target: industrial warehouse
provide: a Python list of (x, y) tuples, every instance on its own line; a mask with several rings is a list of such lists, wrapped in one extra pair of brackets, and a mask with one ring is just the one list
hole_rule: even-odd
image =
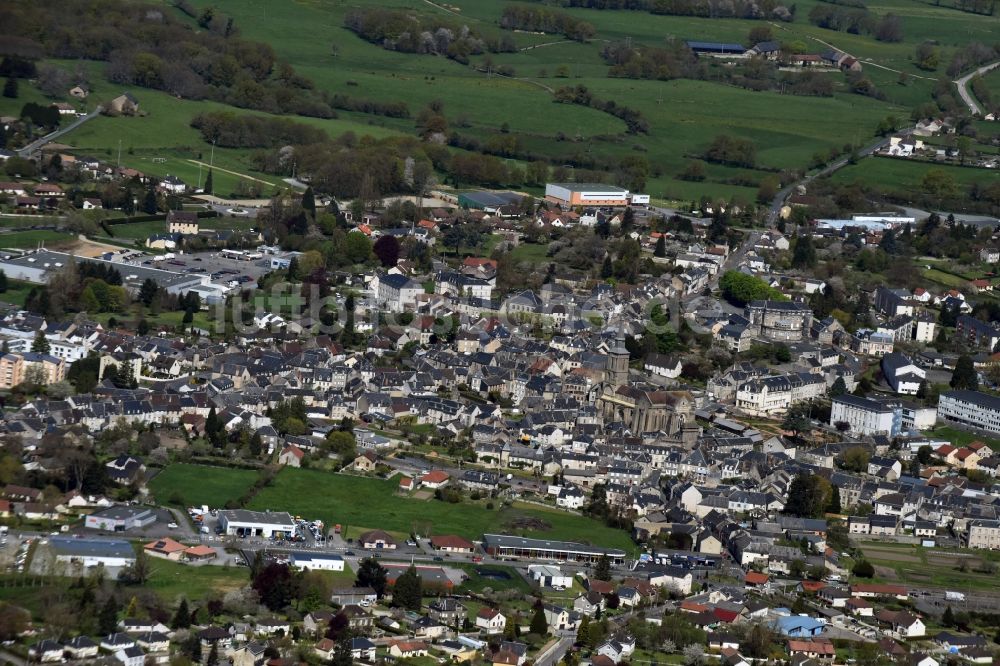
[(286, 512), (265, 512), (236, 509), (219, 511), (218, 516), (219, 523), (225, 535), (236, 536), (253, 536), (269, 538), (284, 538), (295, 534), (296, 525), (290, 514)]
[(135, 552), (131, 545), (128, 541), (116, 539), (83, 539), (71, 537), (54, 536), (49, 539), (49, 545), (57, 561), (72, 565), (79, 565), (85, 568), (89, 568), (97, 566), (112, 567), (121, 567), (130, 565), (135, 562)]
[(602, 548), (574, 542), (555, 541), (494, 534), (484, 534), (483, 539), (483, 549), (497, 559), (517, 559), (521, 558), (579, 562), (596, 562), (606, 555), (613, 566), (625, 563), (626, 552), (622, 550)]
[(649, 197), (645, 195), (630, 195), (629, 190), (614, 186), (591, 183), (550, 183), (546, 185), (545, 196), (546, 201), (565, 207), (588, 206), (599, 206), (622, 207), (629, 205), (636, 198), (635, 203), (649, 203)]
[(49, 250), (41, 249), (17, 256), (7, 254), (0, 256), (0, 270), (4, 271), (8, 278), (38, 284), (46, 284), (53, 273), (57, 272), (69, 262), (101, 264), (118, 271), (122, 276), (122, 286), (132, 292), (138, 292), (145, 280), (150, 279), (168, 292), (174, 294), (182, 294), (207, 284), (208, 280), (207, 276), (113, 262), (102, 259), (81, 257)]

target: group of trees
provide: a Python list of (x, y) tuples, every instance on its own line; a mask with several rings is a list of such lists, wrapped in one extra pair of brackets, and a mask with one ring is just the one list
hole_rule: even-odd
[(266, 562), (262, 556), (259, 551), (250, 568), (251, 586), (257, 593), (262, 604), (272, 611), (281, 611), (294, 604), (303, 610), (312, 610), (323, 606), (329, 600), (333, 585), (330, 579), (321, 572), (315, 572), (306, 570), (294, 571), (286, 563)]
[(408, 53), (440, 55), (468, 64), (470, 56), (488, 52), (514, 52), (517, 46), (509, 36), (487, 40), (464, 24), (459, 25), (436, 16), (419, 16), (403, 10), (377, 8), (354, 9), (345, 15), (344, 26), (365, 40), (387, 49)]
[(789, 488), (788, 497), (784, 512), (790, 515), (808, 518), (821, 518), (830, 507), (832, 495), (832, 486), (824, 477), (812, 474), (800, 473), (793, 479)]
[(722, 277), (719, 284), (723, 294), (724, 298), (737, 305), (742, 306), (754, 300), (788, 300), (779, 290), (771, 287), (761, 278), (736, 271), (727, 271)]
[(221, 147), (240, 148), (255, 148), (278, 147), (290, 144), (298, 145), (323, 142), (329, 137), (323, 130), (287, 119), (242, 114), (226, 111), (213, 111), (198, 114), (192, 118), (190, 125), (199, 130), (204, 140)]
[(794, 20), (794, 4), (790, 7), (771, 0), (650, 0), (649, 11), (655, 14), (709, 18), (731, 18), (790, 21)]
[(1000, 53), (1000, 44), (988, 45), (978, 42), (970, 42), (960, 49), (955, 51), (946, 70), (947, 76), (955, 76), (996, 59)]
[(111, 82), (157, 89), (187, 99), (210, 99), (242, 107), (270, 112), (330, 117), (333, 112), (310, 81), (300, 76), (286, 63), (279, 62), (269, 44), (239, 38), (233, 21), (210, 9), (197, 16), (202, 30), (196, 31), (184, 21), (156, 6), (113, 0), (103, 3), (101, 12), (93, 12), (86, 5), (66, 0), (27, 4), (5, 15), (5, 34), (25, 37), (40, 45), (45, 55), (57, 58), (107, 61), (106, 75)]
[(595, 35), (595, 29), (593, 25), (564, 12), (554, 10), (543, 7), (520, 5), (510, 5), (504, 8), (500, 18), (500, 27), (509, 30), (520, 30), (525, 31), (563, 34), (569, 39), (579, 41), (585, 41)]
[(728, 135), (717, 135), (707, 148), (703, 156), (706, 161), (725, 165), (752, 168), (756, 165), (756, 146), (752, 141)]
[(31, 288), (26, 298), (25, 307), (29, 311), (49, 316), (61, 317), (69, 312), (87, 311), (91, 313), (106, 312), (118, 312), (124, 309), (130, 302), (128, 294), (122, 285), (122, 278), (117, 269), (92, 262), (78, 262), (71, 258), (61, 269), (52, 276), (48, 284)]
[(59, 111), (54, 106), (38, 104), (33, 102), (28, 102), (21, 108), (20, 118), (36, 126), (48, 129), (52, 129), (59, 126), (61, 117)]
[(329, 102), (332, 108), (394, 118), (406, 119), (411, 117), (408, 105), (403, 101), (388, 102), (354, 97), (340, 93), (335, 93), (330, 98)]
[(891, 42), (899, 42), (903, 40), (903, 31), (902, 22), (899, 16), (891, 13), (879, 18), (863, 6), (837, 5), (825, 3), (819, 3), (810, 11), (809, 18), (810, 22), (821, 28), (855, 34), (872, 34), (878, 41)]
[(639, 79), (669, 80), (682, 77), (703, 78), (697, 74), (698, 62), (693, 52), (681, 40), (668, 39), (665, 46), (657, 47), (638, 47), (622, 41), (608, 43), (601, 49), (601, 54), (606, 63), (610, 66), (609, 75), (615, 77)]

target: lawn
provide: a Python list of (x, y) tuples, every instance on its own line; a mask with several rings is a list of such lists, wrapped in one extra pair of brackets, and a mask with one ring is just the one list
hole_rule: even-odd
[(8, 303), (21, 306), (23, 305), (30, 291), (38, 286), (30, 283), (11, 279), (7, 279), (7, 290), (0, 293), (0, 302)]
[(495, 532), (518, 534), (533, 537), (589, 542), (603, 546), (629, 549), (633, 545), (627, 534), (581, 516), (535, 508), (505, 506), (499, 509), (487, 509), (485, 503), (466, 500), (458, 504), (451, 504), (431, 499), (423, 500), (397, 495), (398, 479), (385, 480), (334, 474), (314, 470), (283, 468), (271, 485), (263, 489), (251, 502), (249, 508), (260, 510), (281, 510), (312, 519), (321, 519), (328, 525), (340, 524), (354, 528), (376, 528), (402, 533), (429, 528), (431, 534), (456, 534), (471, 539), (480, 539), (484, 533)]
[(20, 249), (35, 248), (41, 244), (49, 248), (54, 248), (74, 241), (76, 237), (72, 234), (49, 230), (26, 230), (0, 234), (0, 248)]
[(968, 280), (952, 274), (936, 269), (923, 269), (923, 276), (929, 280), (951, 288), (968, 288)]
[(215, 592), (220, 594), (243, 587), (249, 583), (248, 568), (225, 566), (192, 566), (157, 558), (150, 561), (151, 575), (144, 587), (157, 593), (169, 604), (174, 604), (181, 596), (194, 601), (203, 599)]
[(991, 438), (982, 434), (971, 432), (948, 426), (940, 426), (928, 431), (925, 434), (949, 440), (954, 445), (960, 447), (975, 441), (980, 441), (988, 445), (995, 451), (1000, 451), (1000, 439)]
[(511, 255), (512, 259), (518, 262), (536, 263), (542, 263), (546, 261), (547, 257), (547, 244), (521, 243), (512, 250)]
[(257, 473), (253, 470), (206, 466), (183, 463), (175, 463), (162, 470), (149, 483), (149, 487), (157, 501), (162, 504), (169, 503), (175, 494), (181, 497), (185, 506), (194, 506), (207, 505), (212, 508), (221, 508), (230, 500), (238, 499), (250, 488), (257, 477)]

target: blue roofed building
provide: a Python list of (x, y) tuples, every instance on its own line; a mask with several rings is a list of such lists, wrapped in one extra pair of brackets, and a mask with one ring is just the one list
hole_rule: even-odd
[(818, 636), (823, 633), (826, 625), (825, 621), (808, 616), (796, 615), (790, 615), (777, 618), (774, 623), (775, 628), (784, 636), (793, 638)]

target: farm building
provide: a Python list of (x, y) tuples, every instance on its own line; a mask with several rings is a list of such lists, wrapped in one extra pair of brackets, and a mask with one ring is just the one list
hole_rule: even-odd
[(748, 52), (746, 48), (739, 44), (698, 41), (687, 41), (686, 44), (696, 55), (706, 55), (718, 57), (746, 57)]

